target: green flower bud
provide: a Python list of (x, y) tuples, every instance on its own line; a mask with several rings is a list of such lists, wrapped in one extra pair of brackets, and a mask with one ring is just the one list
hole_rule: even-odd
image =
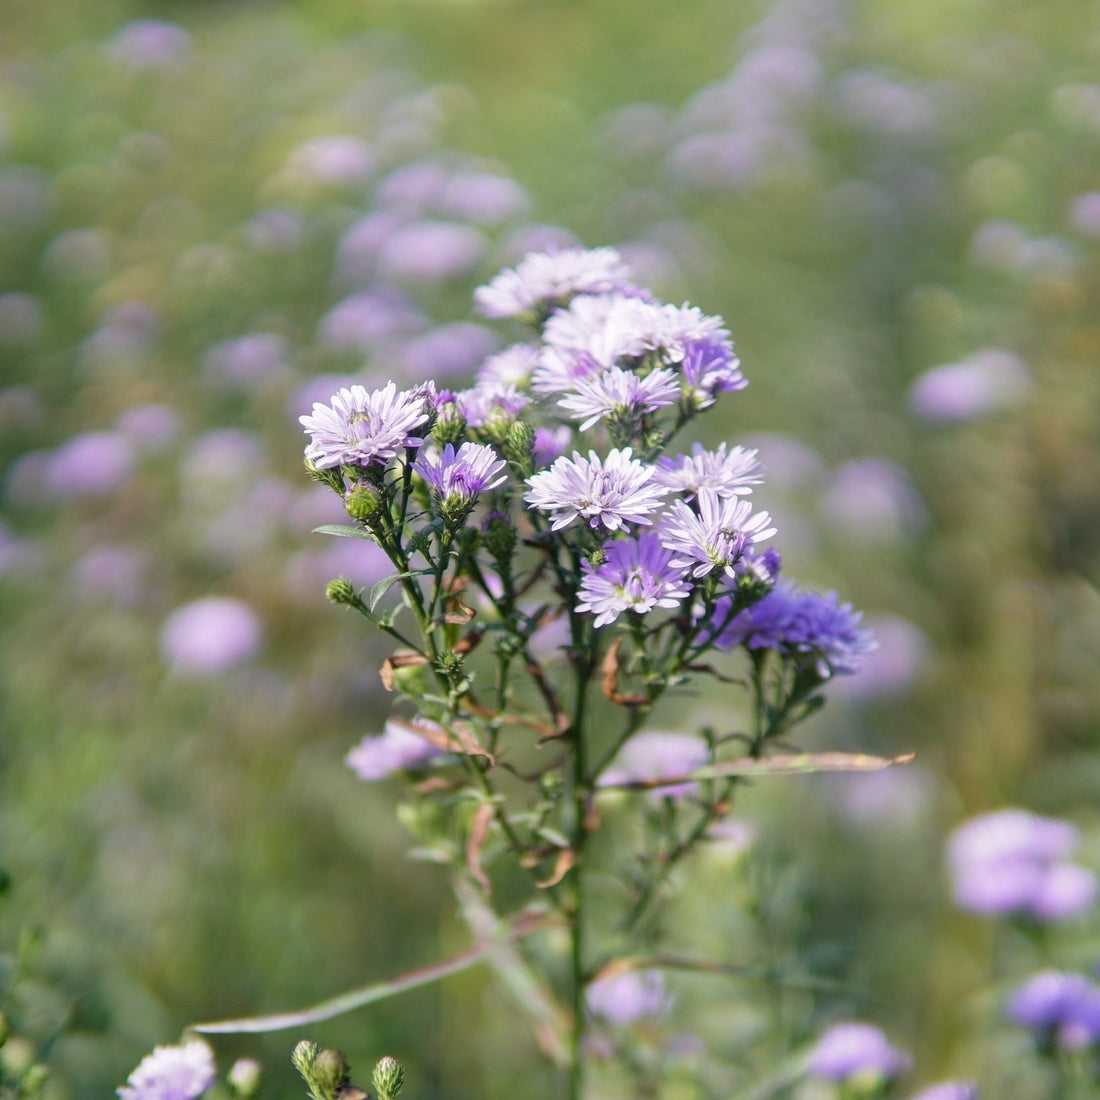
[(436, 661), (436, 669), (450, 680), (461, 674), (464, 666), (464, 662), (462, 656), (453, 652), (440, 653)]
[(395, 1100), (404, 1085), (405, 1073), (400, 1063), (394, 1057), (384, 1056), (375, 1066), (372, 1076), (372, 1086), (378, 1095), (378, 1100)]
[(492, 513), (488, 520), (486, 532), (485, 544), (490, 554), (499, 565), (505, 565), (512, 559), (517, 543), (517, 531), (509, 517), (501, 513)]
[(305, 469), (310, 479), (316, 482), (327, 485), (342, 496), (345, 490), (343, 478), (339, 468), (319, 469), (308, 458), (305, 462)]
[(346, 606), (354, 606), (358, 601), (358, 595), (351, 581), (345, 577), (339, 577), (328, 582), (325, 590), (327, 598), (334, 603)]
[(347, 494), (345, 498), (345, 510), (350, 517), (367, 525), (376, 517), (383, 505), (384, 498), (381, 492), (373, 486), (361, 482), (353, 487)]
[(506, 436), (501, 442), (501, 450), (505, 459), (515, 466), (525, 476), (529, 476), (533, 471), (532, 457), (535, 438), (535, 430), (527, 420), (517, 419), (511, 423)]
[(306, 1082), (312, 1086), (312, 1075), (314, 1062), (321, 1048), (316, 1042), (309, 1040), (301, 1040), (294, 1048), (291, 1055), (291, 1060), (293, 1065)]
[(249, 1100), (258, 1090), (262, 1075), (262, 1068), (259, 1062), (250, 1058), (240, 1058), (232, 1066), (227, 1076), (227, 1080), (235, 1095), (244, 1100)]
[(334, 1100), (340, 1092), (350, 1081), (350, 1067), (346, 1056), (340, 1051), (333, 1048), (324, 1048), (318, 1052), (313, 1061), (309, 1083), (323, 1100)]
[(450, 402), (445, 402), (438, 406), (436, 421), (430, 433), (431, 440), (441, 449), (448, 444), (459, 445), (465, 438), (467, 434), (467, 421), (456, 405)]

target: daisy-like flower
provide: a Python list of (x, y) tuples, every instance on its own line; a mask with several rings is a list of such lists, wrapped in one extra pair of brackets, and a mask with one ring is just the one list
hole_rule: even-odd
[(561, 529), (581, 517), (593, 528), (615, 531), (630, 523), (646, 525), (653, 523), (652, 513), (656, 511), (668, 490), (654, 481), (654, 468), (632, 457), (632, 449), (612, 449), (604, 460), (591, 450), (587, 460), (575, 450), (571, 458), (562, 456), (547, 469), (526, 480), (530, 488), (523, 498), (536, 509), (551, 513), (553, 530)]
[(475, 376), (478, 383), (486, 383), (495, 385), (523, 387), (529, 383), (532, 374), (539, 361), (539, 348), (533, 345), (520, 343), (512, 345), (504, 350), (486, 358), (477, 371)]
[(514, 385), (488, 382), (480, 382), (474, 387), (455, 394), (455, 401), (470, 427), (479, 428), (498, 421), (510, 422), (525, 408), (530, 404), (531, 399), (517, 391)]
[(689, 399), (696, 410), (702, 410), (714, 404), (717, 394), (744, 389), (748, 383), (741, 373), (739, 360), (733, 352), (727, 335), (720, 335), (687, 345), (681, 366)]
[(601, 419), (612, 415), (624, 417), (653, 411), (676, 403), (680, 393), (680, 383), (672, 370), (660, 368), (643, 377), (632, 371), (611, 367), (595, 377), (578, 383), (575, 392), (559, 400), (558, 404), (575, 418), (584, 418), (579, 430), (586, 431)]
[(480, 494), (498, 486), (506, 479), (506, 464), (490, 446), (466, 442), (456, 450), (452, 444), (447, 444), (442, 451), (420, 452), (414, 467), (438, 494), (443, 511), (448, 517), (465, 516), (473, 506)]
[(738, 446), (727, 452), (726, 443), (721, 443), (715, 451), (706, 450), (700, 443), (694, 443), (691, 456), (681, 454), (675, 458), (661, 457), (658, 462), (657, 480), (671, 489), (679, 491), (689, 499), (703, 488), (713, 489), (721, 497), (750, 494), (753, 486), (763, 483), (763, 467), (757, 459), (757, 451)]
[(776, 533), (768, 512), (761, 511), (754, 514), (750, 502), (734, 497), (721, 497), (715, 489), (704, 487), (698, 490), (696, 500), (697, 512), (681, 500), (674, 501), (670, 510), (662, 517), (661, 536), (663, 544), (675, 554), (670, 564), (683, 567), (693, 566), (693, 576), (701, 577), (720, 567), (731, 577), (736, 577), (735, 563), (756, 543), (771, 537)]
[(607, 247), (590, 250), (573, 248), (554, 253), (538, 252), (530, 253), (513, 269), (504, 269), (486, 285), (475, 290), (475, 304), (482, 314), (491, 318), (513, 318), (533, 322), (577, 294), (600, 294), (615, 290), (628, 282), (629, 270), (616, 250)]
[[(840, 604), (835, 593), (821, 594), (802, 591), (787, 582), (780, 582), (770, 593), (734, 618), (713, 641), (718, 648), (729, 648), (741, 644), (750, 650), (773, 649), (787, 656), (800, 657), (812, 663), (822, 679), (857, 672), (876, 645), (870, 631), (860, 626), (861, 615), (853, 610), (850, 604)], [(723, 601), (718, 601), (715, 620), (721, 619)]]
[(587, 565), (579, 590), (576, 610), (596, 614), (594, 626), (599, 627), (612, 623), (623, 611), (648, 612), (654, 607), (675, 608), (690, 594), (691, 587), (682, 570), (670, 566), (671, 552), (663, 547), (657, 534), (645, 531), (636, 538), (607, 542), (604, 547), (605, 561), (595, 569)]
[(444, 754), (444, 750), (416, 732), (417, 726), (429, 733), (442, 735), (441, 727), (427, 719), (419, 718), (411, 722), (388, 721), (381, 736), (366, 735), (345, 757), (345, 762), (364, 782), (382, 779), (400, 770), (421, 768), (433, 758)]
[(202, 1040), (193, 1040), (178, 1046), (158, 1046), (146, 1056), (128, 1078), (127, 1085), (117, 1088), (119, 1100), (196, 1100), (214, 1084), (215, 1066), (211, 1048)]
[(346, 465), (366, 466), (375, 462), (385, 465), (405, 448), (420, 446), (424, 440), (412, 433), (429, 420), (427, 393), (397, 391), (395, 383), (391, 381), (382, 389), (370, 393), (361, 384), (343, 388), (331, 398), (331, 405), (314, 402), (312, 415), (303, 415), (298, 419), (312, 439), (305, 449), (305, 458), (320, 470)]

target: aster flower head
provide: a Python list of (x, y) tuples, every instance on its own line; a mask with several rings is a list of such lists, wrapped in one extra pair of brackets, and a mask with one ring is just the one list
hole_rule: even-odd
[(682, 500), (676, 500), (662, 518), (661, 537), (665, 546), (674, 552), (672, 565), (692, 568), (693, 577), (703, 577), (715, 569), (723, 569), (729, 577), (736, 577), (736, 562), (758, 542), (766, 540), (776, 533), (767, 511), (753, 512), (750, 502), (734, 497), (722, 496), (714, 489), (702, 486), (697, 492), (694, 510)]
[(655, 607), (675, 608), (691, 593), (691, 586), (682, 570), (670, 565), (672, 553), (663, 547), (657, 535), (647, 531), (637, 537), (608, 542), (604, 546), (604, 560), (597, 568), (587, 565), (579, 590), (576, 610), (595, 614), (595, 626), (600, 627), (615, 621), (621, 613), (628, 610), (644, 614)]
[(677, 403), (681, 387), (674, 372), (667, 369), (658, 369), (645, 376), (617, 367), (611, 367), (596, 376), (577, 382), (574, 392), (560, 399), (558, 405), (576, 419), (583, 419), (579, 429), (585, 432), (603, 418), (612, 417), (627, 422), (638, 419), (641, 415)]
[(628, 283), (629, 270), (615, 249), (601, 248), (590, 250), (574, 248), (555, 252), (536, 252), (528, 254), (516, 267), (503, 270), (486, 285), (475, 290), (475, 304), (482, 314), (491, 318), (515, 318), (525, 321), (535, 321), (579, 294), (600, 294), (615, 290)]
[(911, 1067), (911, 1060), (907, 1054), (891, 1045), (881, 1030), (867, 1023), (845, 1022), (831, 1026), (820, 1038), (808, 1056), (806, 1067), (811, 1076), (840, 1083), (855, 1081), (889, 1081)]
[(119, 1100), (196, 1100), (214, 1084), (215, 1066), (211, 1048), (202, 1040), (193, 1040), (178, 1046), (156, 1046), (130, 1075), (126, 1085), (117, 1089)]
[(345, 465), (367, 466), (373, 463), (386, 464), (407, 448), (421, 446), (423, 438), (413, 433), (429, 421), (428, 399), (426, 393), (398, 392), (392, 380), (382, 389), (370, 392), (360, 385), (343, 388), (331, 398), (330, 404), (314, 403), (312, 413), (298, 419), (312, 439), (306, 448), (306, 459), (318, 469), (328, 469)]
[(663, 976), (658, 970), (626, 970), (594, 980), (587, 988), (585, 994), (588, 1010), (594, 1016), (616, 1025), (625, 1025), (646, 1019), (658, 1019), (668, 1014), (672, 1004), (672, 998), (666, 988)]
[[(710, 758), (710, 751), (705, 739), (695, 735), (674, 732), (646, 731), (634, 735), (629, 739), (597, 780), (597, 786), (611, 787), (683, 776), (707, 764)], [(652, 798), (659, 801), (664, 798), (678, 799), (689, 796), (698, 788), (696, 782), (670, 784), (653, 788), (648, 792)]]
[(1040, 1042), (1055, 1043), (1064, 1050), (1080, 1050), (1100, 1042), (1100, 985), (1081, 974), (1046, 969), (1034, 975), (1014, 991), (1007, 1003), (1004, 1013), (1011, 1022), (1032, 1032)]
[[(412, 722), (387, 721), (382, 735), (367, 735), (346, 755), (345, 762), (364, 782), (383, 779), (401, 770), (422, 768), (434, 758), (443, 754), (443, 750), (429, 740), (427, 735), (442, 735), (441, 727), (422, 717)], [(416, 731), (418, 727), (425, 731), (425, 737)]]
[(735, 446), (728, 451), (724, 442), (713, 451), (705, 449), (700, 443), (694, 443), (691, 455), (679, 455), (674, 458), (664, 456), (658, 460), (657, 480), (690, 499), (705, 487), (723, 497), (750, 494), (753, 487), (763, 482), (763, 467), (757, 458), (758, 451)]
[(516, 390), (515, 385), (480, 381), (475, 387), (455, 394), (455, 402), (462, 413), (468, 426), (472, 428), (484, 428), (496, 426), (505, 426), (517, 417), (530, 403), (530, 398)]
[(668, 490), (654, 481), (654, 468), (632, 457), (632, 448), (612, 449), (604, 460), (593, 450), (587, 459), (574, 450), (572, 457), (561, 456), (547, 469), (525, 480), (530, 487), (524, 498), (533, 508), (552, 514), (552, 530), (559, 530), (580, 517), (592, 528), (615, 532), (629, 524), (653, 524), (653, 516)]
[(490, 446), (467, 442), (457, 449), (449, 443), (440, 451), (420, 452), (414, 468), (437, 493), (445, 516), (449, 519), (459, 521), (465, 517), (476, 502), (480, 494), (498, 486), (506, 479), (506, 464)]
[(978, 1100), (979, 1094), (977, 1084), (971, 1081), (945, 1081), (931, 1086), (912, 1097), (911, 1100)]
[(539, 360), (539, 348), (531, 344), (518, 343), (510, 346), (484, 360), (476, 373), (476, 382), (509, 386), (524, 387), (530, 382), (531, 376)]

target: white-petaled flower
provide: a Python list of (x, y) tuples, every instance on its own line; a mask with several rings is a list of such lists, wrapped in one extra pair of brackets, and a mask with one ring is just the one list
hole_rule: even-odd
[(469, 426), (477, 429), (498, 421), (510, 422), (532, 401), (529, 397), (518, 392), (515, 385), (486, 382), (479, 382), (475, 387), (455, 393), (455, 402)]
[(127, 1085), (117, 1088), (119, 1100), (196, 1100), (214, 1084), (215, 1066), (211, 1048), (202, 1040), (193, 1040), (178, 1046), (158, 1046), (146, 1056), (128, 1078)]
[(627, 283), (630, 272), (615, 249), (609, 248), (589, 250), (574, 248), (554, 253), (536, 252), (529, 254), (513, 269), (504, 269), (486, 285), (475, 290), (475, 304), (482, 314), (491, 318), (513, 317), (526, 320), (534, 320), (555, 306), (563, 304), (576, 294), (599, 294), (612, 291)]
[(691, 456), (681, 454), (675, 458), (663, 457), (659, 459), (657, 477), (659, 482), (690, 497), (698, 493), (703, 487), (713, 489), (720, 497), (751, 494), (752, 487), (763, 482), (763, 466), (757, 459), (758, 452), (737, 446), (727, 452), (726, 443), (721, 443), (716, 450), (706, 450), (700, 443), (694, 443)]
[(660, 368), (643, 377), (634, 372), (612, 367), (593, 378), (576, 383), (576, 392), (559, 400), (558, 404), (575, 418), (584, 418), (579, 430), (586, 431), (601, 419), (612, 414), (623, 416), (654, 411), (658, 408), (676, 404), (680, 394), (680, 382), (672, 370)]
[(701, 488), (696, 495), (696, 512), (682, 500), (676, 500), (661, 519), (660, 532), (662, 543), (675, 553), (671, 565), (682, 567), (694, 566), (692, 573), (695, 577), (703, 576), (720, 567), (731, 577), (736, 575), (734, 565), (745, 551), (776, 533), (767, 511), (753, 513), (750, 501), (732, 497), (722, 497), (713, 489)]
[(361, 384), (343, 388), (331, 398), (331, 404), (314, 403), (312, 415), (303, 415), (298, 419), (312, 439), (305, 449), (305, 458), (320, 470), (347, 464), (365, 466), (374, 462), (385, 464), (406, 448), (422, 445), (423, 438), (411, 434), (429, 420), (426, 394), (413, 391), (398, 392), (395, 383), (391, 381), (382, 389), (370, 393)]
[(612, 623), (624, 610), (645, 613), (656, 607), (675, 608), (691, 593), (691, 586), (685, 577), (684, 570), (669, 566), (672, 552), (663, 547), (655, 532), (647, 531), (637, 537), (609, 542), (604, 545), (604, 561), (596, 568), (587, 565), (579, 590), (576, 610), (596, 614), (594, 626), (599, 627)]
[(608, 531), (618, 530), (629, 523), (652, 524), (652, 515), (660, 506), (667, 489), (654, 481), (654, 468), (632, 457), (631, 448), (611, 450), (604, 461), (595, 452), (590, 450), (588, 460), (575, 451), (571, 457), (560, 456), (549, 468), (527, 479), (530, 489), (523, 498), (532, 506), (553, 516), (552, 529), (559, 530), (581, 517), (593, 528), (601, 527)]
[(475, 374), (478, 383), (483, 383), (506, 386), (526, 387), (539, 361), (540, 349), (534, 345), (518, 343), (486, 358)]
[(506, 464), (490, 446), (466, 442), (456, 450), (452, 444), (447, 444), (442, 451), (420, 452), (414, 468), (435, 490), (446, 514), (468, 513), (480, 494), (499, 486), (506, 478)]

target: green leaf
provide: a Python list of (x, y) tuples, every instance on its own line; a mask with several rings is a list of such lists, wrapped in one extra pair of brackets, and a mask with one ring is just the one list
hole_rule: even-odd
[(407, 575), (397, 574), (392, 576), (385, 578), (372, 586), (368, 598), (367, 605), (369, 610), (373, 613), (379, 601), (389, 590), (393, 585), (401, 581)]
[(336, 536), (362, 539), (370, 541), (376, 541), (374, 535), (365, 529), (345, 525), (329, 524), (314, 528), (312, 533), (332, 535)]

